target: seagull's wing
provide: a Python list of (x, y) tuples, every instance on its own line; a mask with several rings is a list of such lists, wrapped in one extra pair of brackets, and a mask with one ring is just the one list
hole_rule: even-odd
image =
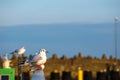
[(42, 59), (43, 58), (39, 55), (37, 55), (33, 58), (32, 62), (37, 62), (37, 61)]

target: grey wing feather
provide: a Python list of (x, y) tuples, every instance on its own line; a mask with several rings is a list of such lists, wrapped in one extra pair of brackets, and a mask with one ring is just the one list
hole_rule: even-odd
[(32, 61), (33, 62), (37, 62), (37, 61), (42, 59), (42, 57), (40, 56), (35, 56)]

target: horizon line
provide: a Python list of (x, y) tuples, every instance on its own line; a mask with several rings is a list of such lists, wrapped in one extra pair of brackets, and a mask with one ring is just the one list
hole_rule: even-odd
[[(88, 25), (101, 24), (114, 24), (114, 22), (107, 22), (95, 23), (86, 23), (74, 22), (64, 22), (62, 23), (38, 23), (34, 24), (36, 23), (30, 24), (19, 24), (7, 25), (0, 25), (0, 27), (14, 27), (25, 26), (38, 25), (54, 25), (67, 24), (75, 24), (86, 25), (84, 24)], [(119, 21), (118, 24), (120, 23)]]

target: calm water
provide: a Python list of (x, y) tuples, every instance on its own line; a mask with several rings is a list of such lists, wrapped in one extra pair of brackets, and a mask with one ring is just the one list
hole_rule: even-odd
[[(27, 55), (31, 54), (35, 54), (37, 52), (42, 48), (45, 48), (50, 52), (47, 54), (49, 58), (50, 57), (55, 53), (57, 53), (60, 58), (63, 54), (64, 54), (68, 56), (68, 57), (72, 57), (80, 52), (82, 52), (83, 56), (87, 56), (90, 55), (100, 57), (102, 56), (102, 54), (106, 53), (109, 58), (109, 55), (113, 55), (114, 57), (114, 22), (112, 25), (112, 23), (110, 24), (50, 24), (32, 25), (28, 25), (14, 26), (4, 27), (0, 27), (0, 55), (2, 55), (5, 53), (9, 53), (23, 46), (26, 47), (27, 50), (25, 54)], [(118, 53), (120, 53), (120, 26), (119, 24), (118, 35)], [(120, 54), (118, 54), (119, 59), (120, 58)]]

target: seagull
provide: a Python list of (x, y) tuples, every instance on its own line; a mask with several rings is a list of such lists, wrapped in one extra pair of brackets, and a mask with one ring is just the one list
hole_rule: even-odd
[(32, 67), (31, 71), (33, 71), (37, 69), (38, 70), (42, 69), (43, 70), (45, 66), (43, 65), (45, 64), (47, 60), (46, 53), (48, 53), (46, 49), (42, 49), (38, 52), (40, 53), (36, 53), (35, 55), (30, 55), (28, 59), (25, 61), (25, 65), (30, 65)]
[(15, 54), (17, 57), (21, 57), (22, 54), (25, 53), (26, 50), (25, 47), (21, 47), (23, 48), (18, 49), (13, 52), (9, 53), (11, 54)]
[(23, 47), (17, 50), (15, 50), (15, 54), (16, 53), (19, 55), (23, 54), (24, 52), (25, 54), (26, 49)]
[(31, 62), (35, 62), (37, 64), (35, 65), (40, 65), (45, 64), (47, 59), (46, 55), (47, 51), (46, 49), (41, 49), (39, 53), (33, 57), (33, 58)]

